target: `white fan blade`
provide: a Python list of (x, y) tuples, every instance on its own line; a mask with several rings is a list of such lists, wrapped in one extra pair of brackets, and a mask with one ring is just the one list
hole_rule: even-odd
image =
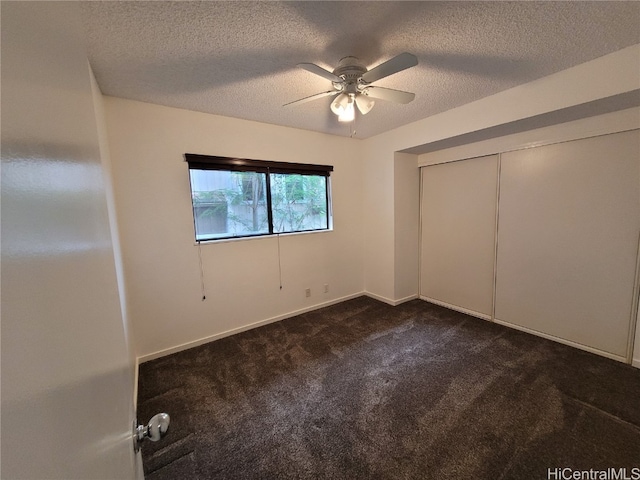
[(378, 80), (406, 69), (414, 66), (418, 64), (418, 60), (414, 55), (405, 52), (379, 65), (362, 75), (362, 80), (366, 83), (372, 83)]
[(369, 86), (361, 92), (366, 95), (373, 98), (389, 101), (402, 104), (406, 104), (411, 102), (415, 98), (415, 94), (413, 93), (402, 91), (381, 87)]
[(300, 104), (315, 100), (327, 96), (335, 94), (338, 94), (339, 92), (335, 90), (331, 90), (329, 91), (323, 92), (306, 97), (303, 98), (298, 100), (293, 101), (283, 105), (284, 106), (288, 106), (296, 104)]
[(338, 83), (343, 81), (343, 79), (319, 66), (311, 63), (301, 63), (296, 66), (310, 72), (311, 73), (318, 75), (329, 80), (333, 82), (338, 82)]

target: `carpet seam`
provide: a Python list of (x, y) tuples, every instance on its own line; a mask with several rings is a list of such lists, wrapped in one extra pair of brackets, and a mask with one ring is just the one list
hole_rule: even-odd
[[(150, 475), (160, 471), (185, 457), (194, 455), (195, 451), (194, 449), (183, 455), (174, 459), (158, 468), (157, 468), (145, 473)], [(195, 462), (195, 458), (193, 461)]]
[(619, 417), (596, 406), (581, 400), (577, 398), (570, 395), (564, 394), (568, 399), (583, 406), (596, 411), (618, 422), (629, 426), (640, 433), (640, 426), (634, 423)]

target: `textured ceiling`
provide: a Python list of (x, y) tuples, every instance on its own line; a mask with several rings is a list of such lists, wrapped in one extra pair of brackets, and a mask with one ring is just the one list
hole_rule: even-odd
[[(590, 60), (640, 42), (640, 2), (324, 2), (226, 2), (163, 2), (82, 2), (81, 7), (88, 40), (88, 56), (98, 82), (104, 94), (174, 107), (346, 136), (369, 137)], [(416, 54), (420, 65), (381, 80), (373, 84), (416, 93), (413, 103), (400, 105), (378, 100), (369, 115), (357, 117), (355, 125), (341, 124), (329, 109), (331, 96), (295, 106), (283, 107), (285, 103), (332, 88), (329, 81), (294, 66), (307, 61), (332, 70), (343, 56), (357, 56), (370, 68), (404, 51)]]

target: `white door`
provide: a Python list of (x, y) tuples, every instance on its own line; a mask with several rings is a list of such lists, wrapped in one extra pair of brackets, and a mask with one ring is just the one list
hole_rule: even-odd
[(640, 223), (640, 190), (637, 185), (640, 174), (640, 132), (636, 130), (509, 152), (502, 155), (501, 166), (495, 320), (554, 338), (621, 361), (629, 361), (634, 294), (634, 285)]
[(1, 477), (35, 479), (135, 479), (139, 460), (132, 447), (133, 399), (133, 363), (127, 345), (127, 330), (121, 312), (103, 166), (101, 161), (89, 70), (84, 51), (76, 4), (59, 2), (1, 2), (2, 41), (2, 313), (1, 336), (2, 400)]
[(481, 158), (430, 166), (422, 168), (421, 233), (421, 298), (486, 319), (491, 319), (493, 303), (496, 213), (498, 170), (498, 157), (494, 155)]

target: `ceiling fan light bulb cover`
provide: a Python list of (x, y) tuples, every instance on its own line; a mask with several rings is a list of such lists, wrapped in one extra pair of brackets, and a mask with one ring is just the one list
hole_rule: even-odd
[(343, 112), (340, 114), (338, 118), (339, 122), (350, 122), (354, 120), (355, 119), (355, 115), (354, 102), (350, 101), (346, 106)]
[(330, 106), (331, 111), (335, 114), (339, 116), (344, 112), (349, 102), (349, 98), (347, 94), (341, 93), (334, 99)]
[(369, 98), (365, 95), (361, 94), (356, 97), (355, 101), (359, 111), (364, 115), (368, 113), (372, 109), (375, 104), (374, 100)]

